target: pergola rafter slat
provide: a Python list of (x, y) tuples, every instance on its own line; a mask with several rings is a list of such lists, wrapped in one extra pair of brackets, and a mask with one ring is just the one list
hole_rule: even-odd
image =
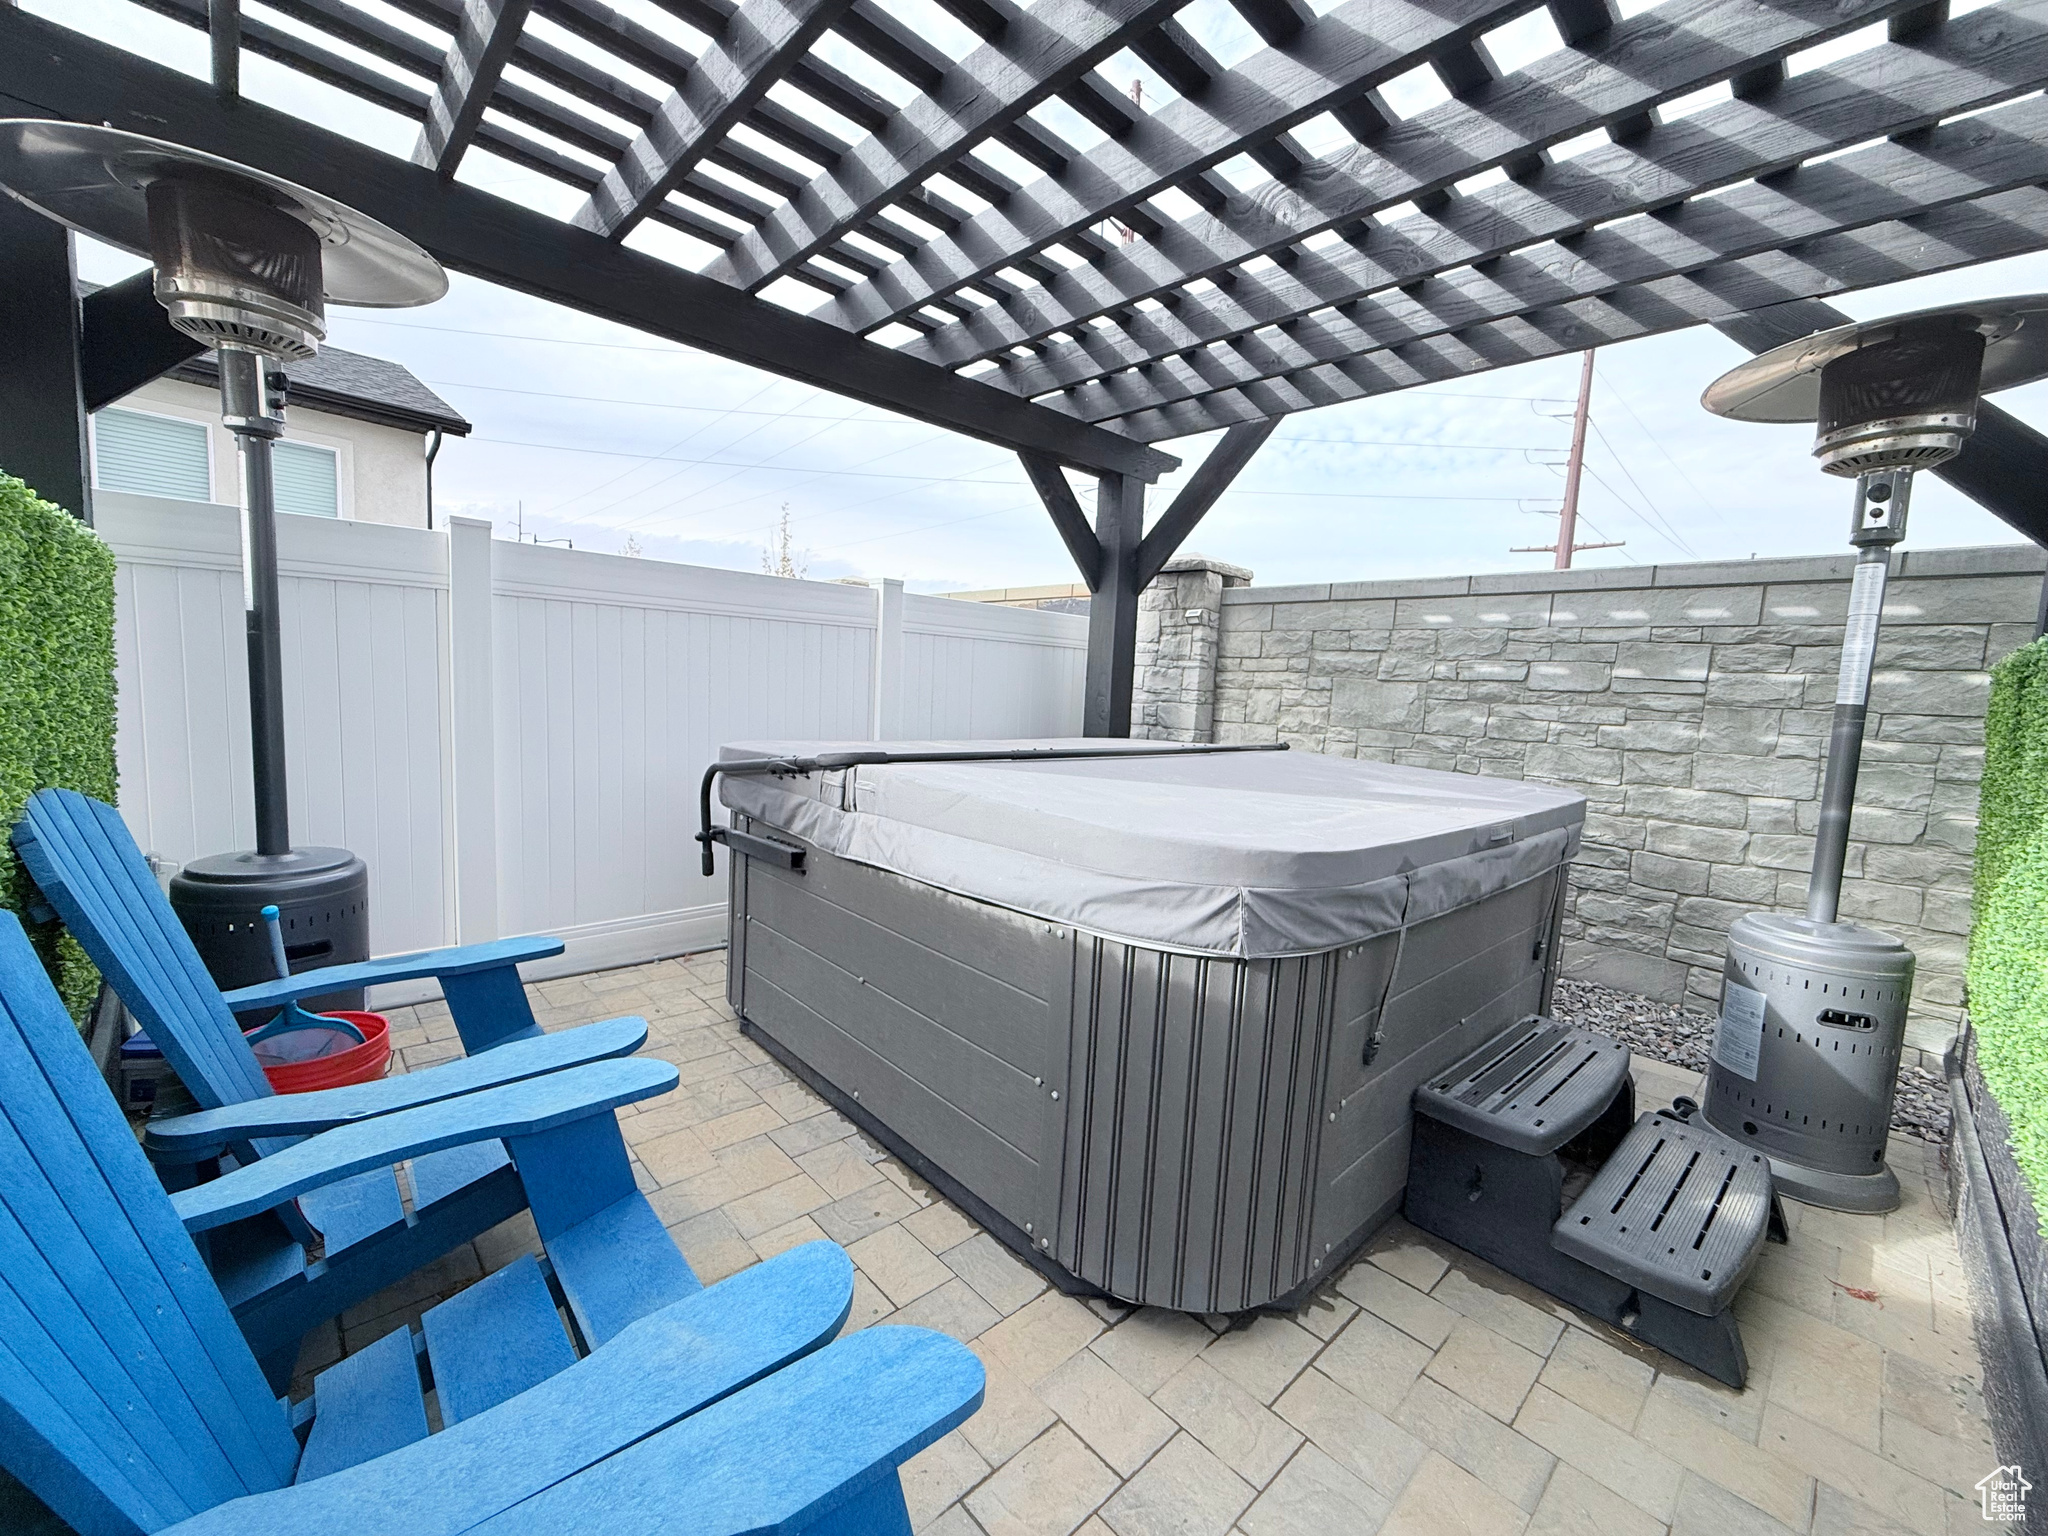
[[(1666, 4), (1617, 24), (1576, 49), (1553, 54), (1469, 99), (1454, 99), (1395, 126), (1340, 161), (1326, 162), (1287, 187), (1275, 184), (1235, 201), (1221, 217), (1182, 224), (1093, 266), (1071, 270), (1053, 283), (909, 345), (912, 353), (956, 368), (1082, 324), (1116, 307), (1159, 296), (1452, 184), (1666, 101), (1727, 80), (1745, 58), (1780, 57), (1906, 9), (1914, 0), (1777, 0), (1767, 5), (1725, 0), (1667, 0)], [(838, 323), (846, 299), (820, 313)]]
[(744, 120), (749, 110), (795, 63), (834, 19), (846, 11), (851, 0), (744, 0), (678, 90), (669, 96), (573, 219), (576, 225), (616, 239), (627, 235), (706, 153)]
[(1132, 415), (1119, 424), (1134, 437), (1152, 442), (1352, 400), (1714, 321), (1755, 308), (1894, 282), (2048, 247), (2048, 189), (2029, 187), (1680, 276), (1625, 288), (1610, 295), (1567, 303), (1389, 350)]
[[(885, 278), (852, 291), (818, 317), (863, 333), (1082, 228), (1109, 218), (1333, 106), (1426, 62), (1434, 52), (1532, 6), (1535, 0), (1447, 0), (1441, 7), (1424, 9), (1401, 0), (1352, 0), (1307, 26), (1283, 47), (1264, 50), (1209, 83), (1198, 95), (1185, 95), (1140, 121), (1123, 140), (1105, 143), (1062, 175), (1030, 186), (899, 264)], [(949, 363), (973, 360), (964, 355), (934, 358)]]
[(1075, 341), (1056, 343), (1033, 355), (1000, 359), (1002, 383), (1032, 397), (1325, 310), (1579, 233), (1593, 225), (1666, 207), (1737, 182), (1768, 175), (1875, 138), (1908, 132), (2029, 90), (2048, 70), (2048, 0), (2017, 0), (2010, 20), (2029, 24), (1987, 28), (1959, 19), (1908, 48), (1889, 43), (1790, 81), (1765, 102), (1732, 101), (1656, 129), (1625, 145), (1604, 146), (1543, 170), (1523, 183), (1500, 183), (1460, 198), (1435, 215), (1414, 215), (1380, 226), (1363, 248), (1304, 254), (1284, 273), (1241, 274), (1225, 290), (1179, 297), (1171, 308), (1138, 315), (1124, 326), (1093, 326)]
[(1189, 396), (1359, 356), (1664, 277), (1675, 276), (1812, 239), (2048, 180), (2048, 99), (2035, 95), (1994, 112), (1872, 147), (1647, 217), (1604, 226), (1568, 243), (1547, 243), (1363, 304), (1305, 318), (1175, 360), (1203, 383), (1193, 390), (1168, 380), (1158, 368), (1124, 372), (1053, 398), (1082, 419), (1105, 422)]
[(708, 270), (711, 277), (751, 291), (773, 280), (844, 229), (955, 162), (976, 143), (1018, 119), (1186, 2), (1182, 0), (1044, 0), (1012, 21), (1000, 37), (962, 60), (935, 91), (910, 101), (880, 132), (855, 148)]
[(452, 177), (476, 132), (529, 14), (530, 0), (463, 0), (459, 21), (450, 44), (421, 135), (412, 154), (413, 162)]

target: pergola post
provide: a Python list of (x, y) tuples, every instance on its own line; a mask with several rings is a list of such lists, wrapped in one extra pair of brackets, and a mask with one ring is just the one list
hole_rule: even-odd
[(80, 348), (80, 317), (71, 232), (5, 196), (0, 196), (0, 468), (26, 482), (38, 494), (91, 524), (88, 420)]
[(1060, 464), (1048, 456), (1027, 451), (1019, 454), (1025, 469), (1090, 590), (1090, 628), (1084, 700), (1084, 735), (1128, 738), (1133, 708), (1139, 597), (1279, 424), (1277, 418), (1230, 428), (1147, 534), (1144, 530), (1144, 482), (1133, 476), (1111, 474), (1100, 477), (1095, 525), (1091, 532)]
[(1142, 588), (1140, 557), (1144, 510), (1144, 483), (1132, 476), (1113, 474), (1100, 477), (1094, 532), (1101, 552), (1091, 601), (1082, 733), (1092, 737), (1129, 737), (1131, 726), (1139, 598)]

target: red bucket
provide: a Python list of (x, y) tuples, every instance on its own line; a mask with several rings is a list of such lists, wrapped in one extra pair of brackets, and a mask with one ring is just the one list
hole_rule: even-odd
[(381, 1014), (347, 1010), (325, 1010), (325, 1015), (348, 1021), (362, 1031), (364, 1041), (331, 1054), (302, 1061), (266, 1065), (262, 1068), (270, 1085), (277, 1093), (298, 1093), (380, 1080), (387, 1072), (391, 1054), (388, 1019)]

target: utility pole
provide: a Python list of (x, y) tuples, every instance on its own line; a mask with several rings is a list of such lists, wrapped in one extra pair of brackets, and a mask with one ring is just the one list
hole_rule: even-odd
[(1594, 350), (1588, 349), (1584, 354), (1569, 455), (1554, 568), (1562, 571), (1571, 567), (1575, 543), (1579, 491), (1581, 482), (1591, 391), (1594, 374)]
[(1549, 552), (1555, 554), (1554, 569), (1571, 569), (1573, 555), (1578, 551), (1622, 546), (1625, 540), (1582, 544), (1575, 541), (1577, 516), (1594, 368), (1594, 352), (1590, 349), (1584, 353), (1580, 383), (1573, 420), (1573, 431), (1567, 464), (1558, 540), (1555, 545), (1517, 547), (1511, 552)]

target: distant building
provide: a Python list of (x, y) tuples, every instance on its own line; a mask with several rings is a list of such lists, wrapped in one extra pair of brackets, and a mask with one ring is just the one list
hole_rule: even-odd
[(994, 605), (1086, 614), (1089, 609), (1090, 589), (1082, 582), (1036, 586), (942, 593), (934, 595)]
[[(468, 435), (471, 424), (400, 364), (329, 347), (309, 361), (288, 365), (287, 426), (273, 453), (278, 511), (420, 527), (430, 527), (431, 482), (428, 452), (443, 435)], [(94, 489), (237, 507), (240, 503), (240, 472), (234, 439), (220, 422), (217, 362), (207, 352), (96, 413), (91, 420)]]

